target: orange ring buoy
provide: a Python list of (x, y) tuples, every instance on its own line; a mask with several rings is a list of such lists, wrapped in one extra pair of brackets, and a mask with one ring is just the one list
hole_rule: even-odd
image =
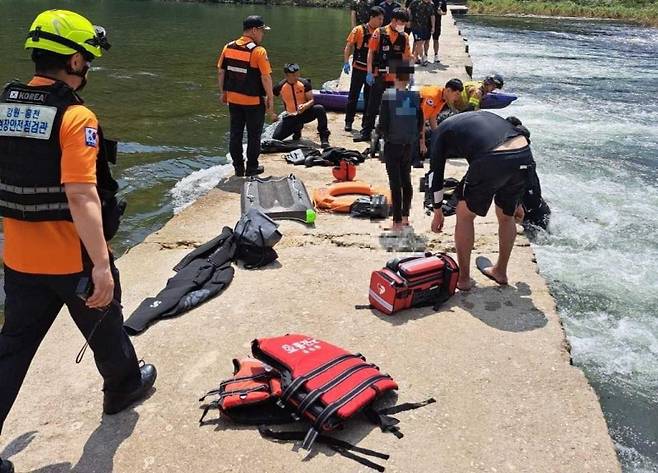
[(391, 199), (389, 189), (376, 188), (365, 182), (359, 181), (347, 181), (332, 184), (325, 188), (313, 189), (313, 198), (316, 208), (341, 213), (349, 213), (350, 207), (355, 199), (354, 195), (361, 195), (372, 196), (378, 194), (384, 194), (390, 203)]

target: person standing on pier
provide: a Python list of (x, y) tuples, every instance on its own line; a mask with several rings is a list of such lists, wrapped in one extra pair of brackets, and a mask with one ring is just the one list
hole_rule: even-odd
[(393, 13), (391, 23), (375, 31), (370, 39), (367, 60), (367, 67), (366, 82), (371, 88), (368, 106), (364, 114), (361, 132), (354, 138), (354, 142), (365, 141), (370, 141), (373, 127), (380, 108), (383, 94), (386, 88), (394, 85), (395, 75), (390, 72), (390, 68), (411, 58), (409, 39), (404, 30), (409, 18), (408, 14), (403, 8), (398, 8)]
[[(230, 124), (229, 150), (232, 158), (236, 177), (251, 176), (263, 173), (264, 169), (258, 162), (261, 138), (266, 111), (273, 114), (273, 88), (270, 63), (265, 48), (261, 46), (266, 30), (270, 29), (260, 16), (248, 16), (243, 23), (243, 33), (241, 37), (225, 45), (218, 61), (218, 83), (220, 102), (229, 106)], [(245, 168), (242, 143), (245, 125), (247, 130), (247, 160)]]
[(368, 22), (355, 27), (350, 33), (347, 39), (347, 43), (344, 50), (344, 61), (343, 70), (346, 74), (350, 74), (349, 56), (353, 56), (350, 81), (350, 86), (345, 118), (345, 131), (352, 131), (352, 126), (356, 112), (358, 100), (362, 89), (364, 96), (364, 111), (367, 110), (370, 92), (370, 85), (366, 83), (367, 67), (367, 61), (369, 42), (374, 32), (383, 25), (384, 11), (379, 7), (371, 7), (369, 14), (369, 18)]
[(412, 155), (418, 146), (424, 124), (423, 115), (420, 105), (420, 94), (416, 91), (408, 91), (407, 87), (410, 76), (413, 72), (413, 66), (404, 63), (394, 66), (395, 88), (390, 88), (385, 91), (381, 106), (378, 130), (385, 142), (384, 149), (384, 155), (391, 193), (393, 220), (392, 231), (398, 231), (409, 224), (409, 216), (413, 193), (413, 187), (411, 181), (411, 165)]
[[(435, 10), (435, 23), (434, 30), (432, 35), (433, 43), (433, 54), (434, 52), (433, 62), (436, 63), (440, 62), (439, 59), (439, 39), (441, 32), (441, 28), (442, 16), (447, 14), (447, 0), (432, 0), (434, 4)], [(429, 40), (425, 47), (425, 52), (427, 56), (428, 54)]]
[(434, 215), (431, 226), (432, 231), (437, 233), (442, 230), (444, 219), (441, 204), (443, 197), (444, 173), (447, 158), (465, 158), (469, 164), (468, 170), (455, 191), (459, 200), (456, 211), (455, 243), (460, 271), (457, 288), (464, 291), (471, 289), (470, 270), (470, 258), (474, 243), (474, 221), (477, 216), (485, 217), (493, 200), (498, 221), (499, 252), (497, 263), (485, 267), (478, 263), (478, 269), (487, 277), (502, 285), (508, 284), (507, 268), (516, 235), (515, 220), (523, 221), (522, 199), (534, 173), (535, 164), (528, 140), (529, 132), (518, 120), (514, 123), (490, 112), (480, 111), (461, 113), (445, 119), (432, 134), (430, 152), (432, 174), (430, 187), (433, 197)]
[(432, 0), (413, 0), (409, 5), (408, 9), (410, 16), (411, 26), (414, 42), (413, 54), (416, 65), (421, 65), (425, 66), (428, 64), (426, 54), (427, 48), (435, 27), (435, 9)]
[[(111, 176), (109, 162), (116, 162), (116, 143), (105, 139), (96, 117), (77, 94), (86, 85), (91, 63), (110, 47), (105, 30), (76, 13), (64, 10), (48, 10), (38, 15), (30, 27), (25, 45), (35, 64), (35, 75), (28, 84), (10, 82), (0, 96), (0, 213), (3, 217), (4, 255), (5, 320), (0, 333), (0, 431), (15, 401), (30, 365), (42, 341), (64, 305), (92, 349), (98, 370), (103, 378), (103, 413), (116, 414), (147, 395), (158, 376), (153, 365), (139, 364), (134, 348), (123, 327), (119, 274), (107, 243), (117, 231), (123, 207), (116, 198), (118, 185)], [(0, 459), (0, 473), (12, 473), (14, 468), (9, 461)]]

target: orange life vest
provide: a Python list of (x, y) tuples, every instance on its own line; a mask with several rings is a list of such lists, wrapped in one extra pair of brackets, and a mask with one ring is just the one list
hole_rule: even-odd
[(286, 81), (281, 88), (280, 95), (286, 111), (290, 113), (294, 113), (298, 111), (298, 106), (306, 102), (305, 95), (305, 86), (299, 79), (294, 85)]
[(355, 181), (348, 181), (346, 182), (339, 182), (331, 185), (325, 188), (315, 189), (313, 192), (313, 198), (315, 205), (318, 209), (328, 210), (334, 212), (345, 213), (349, 213), (351, 204), (355, 201), (355, 195), (364, 195), (371, 196), (377, 194), (383, 194), (391, 202), (390, 191), (387, 189), (378, 189), (365, 182)]

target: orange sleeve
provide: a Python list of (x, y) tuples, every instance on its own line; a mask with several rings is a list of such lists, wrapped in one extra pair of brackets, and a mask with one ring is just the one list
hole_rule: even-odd
[(272, 74), (272, 71), (267, 52), (264, 47), (258, 47), (253, 53), (253, 57), (255, 64), (254, 64), (260, 71), (262, 75)]
[(379, 34), (379, 30), (375, 31), (377, 32), (374, 32), (370, 39), (368, 46), (370, 50), (375, 51), (377, 51), (379, 47), (379, 39), (380, 35)]
[(218, 60), (217, 65), (218, 68), (222, 67), (222, 63), (224, 58), (224, 54), (226, 49), (226, 47), (225, 45), (221, 52)]
[(68, 108), (64, 114), (60, 131), (61, 165), (61, 183), (87, 183), (96, 184), (96, 162), (98, 151), (98, 121), (94, 113), (83, 105), (76, 105)]

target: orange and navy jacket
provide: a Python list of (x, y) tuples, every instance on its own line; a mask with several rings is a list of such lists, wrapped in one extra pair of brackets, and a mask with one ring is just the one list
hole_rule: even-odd
[(280, 96), (284, 105), (285, 110), (290, 113), (294, 113), (298, 111), (298, 106), (306, 102), (305, 94), (313, 89), (310, 81), (301, 77), (296, 83), (291, 84), (284, 79), (275, 86), (273, 90), (274, 95)]
[(420, 88), (421, 106), (423, 113), (424, 120), (426, 121), (431, 119), (437, 117), (445, 105), (445, 101), (443, 99), (443, 94), (444, 88), (437, 86), (424, 86)]
[(272, 72), (266, 50), (261, 46), (256, 45), (251, 38), (244, 36), (225, 45), (216, 66), (225, 71), (224, 82), (223, 86), (228, 103), (240, 105), (259, 105), (265, 93), (261, 79), (262, 75), (268, 75)]
[(369, 41), (376, 29), (373, 29), (366, 23), (356, 26), (350, 33), (347, 39), (347, 43), (354, 45), (353, 60), (353, 68), (365, 71), (367, 70), (367, 56), (369, 48)]
[[(73, 222), (64, 220), (50, 221), (27, 221), (4, 217), (3, 221), (4, 239), (4, 264), (16, 271), (32, 274), (62, 275), (83, 272), (84, 248)], [(59, 130), (61, 181), (62, 185), (72, 183), (97, 184), (97, 160), (99, 149), (96, 135), (98, 128), (98, 121), (94, 113), (83, 105), (72, 105), (64, 112)], [(27, 85), (32, 86), (45, 86), (54, 84), (53, 79), (37, 76)]]

